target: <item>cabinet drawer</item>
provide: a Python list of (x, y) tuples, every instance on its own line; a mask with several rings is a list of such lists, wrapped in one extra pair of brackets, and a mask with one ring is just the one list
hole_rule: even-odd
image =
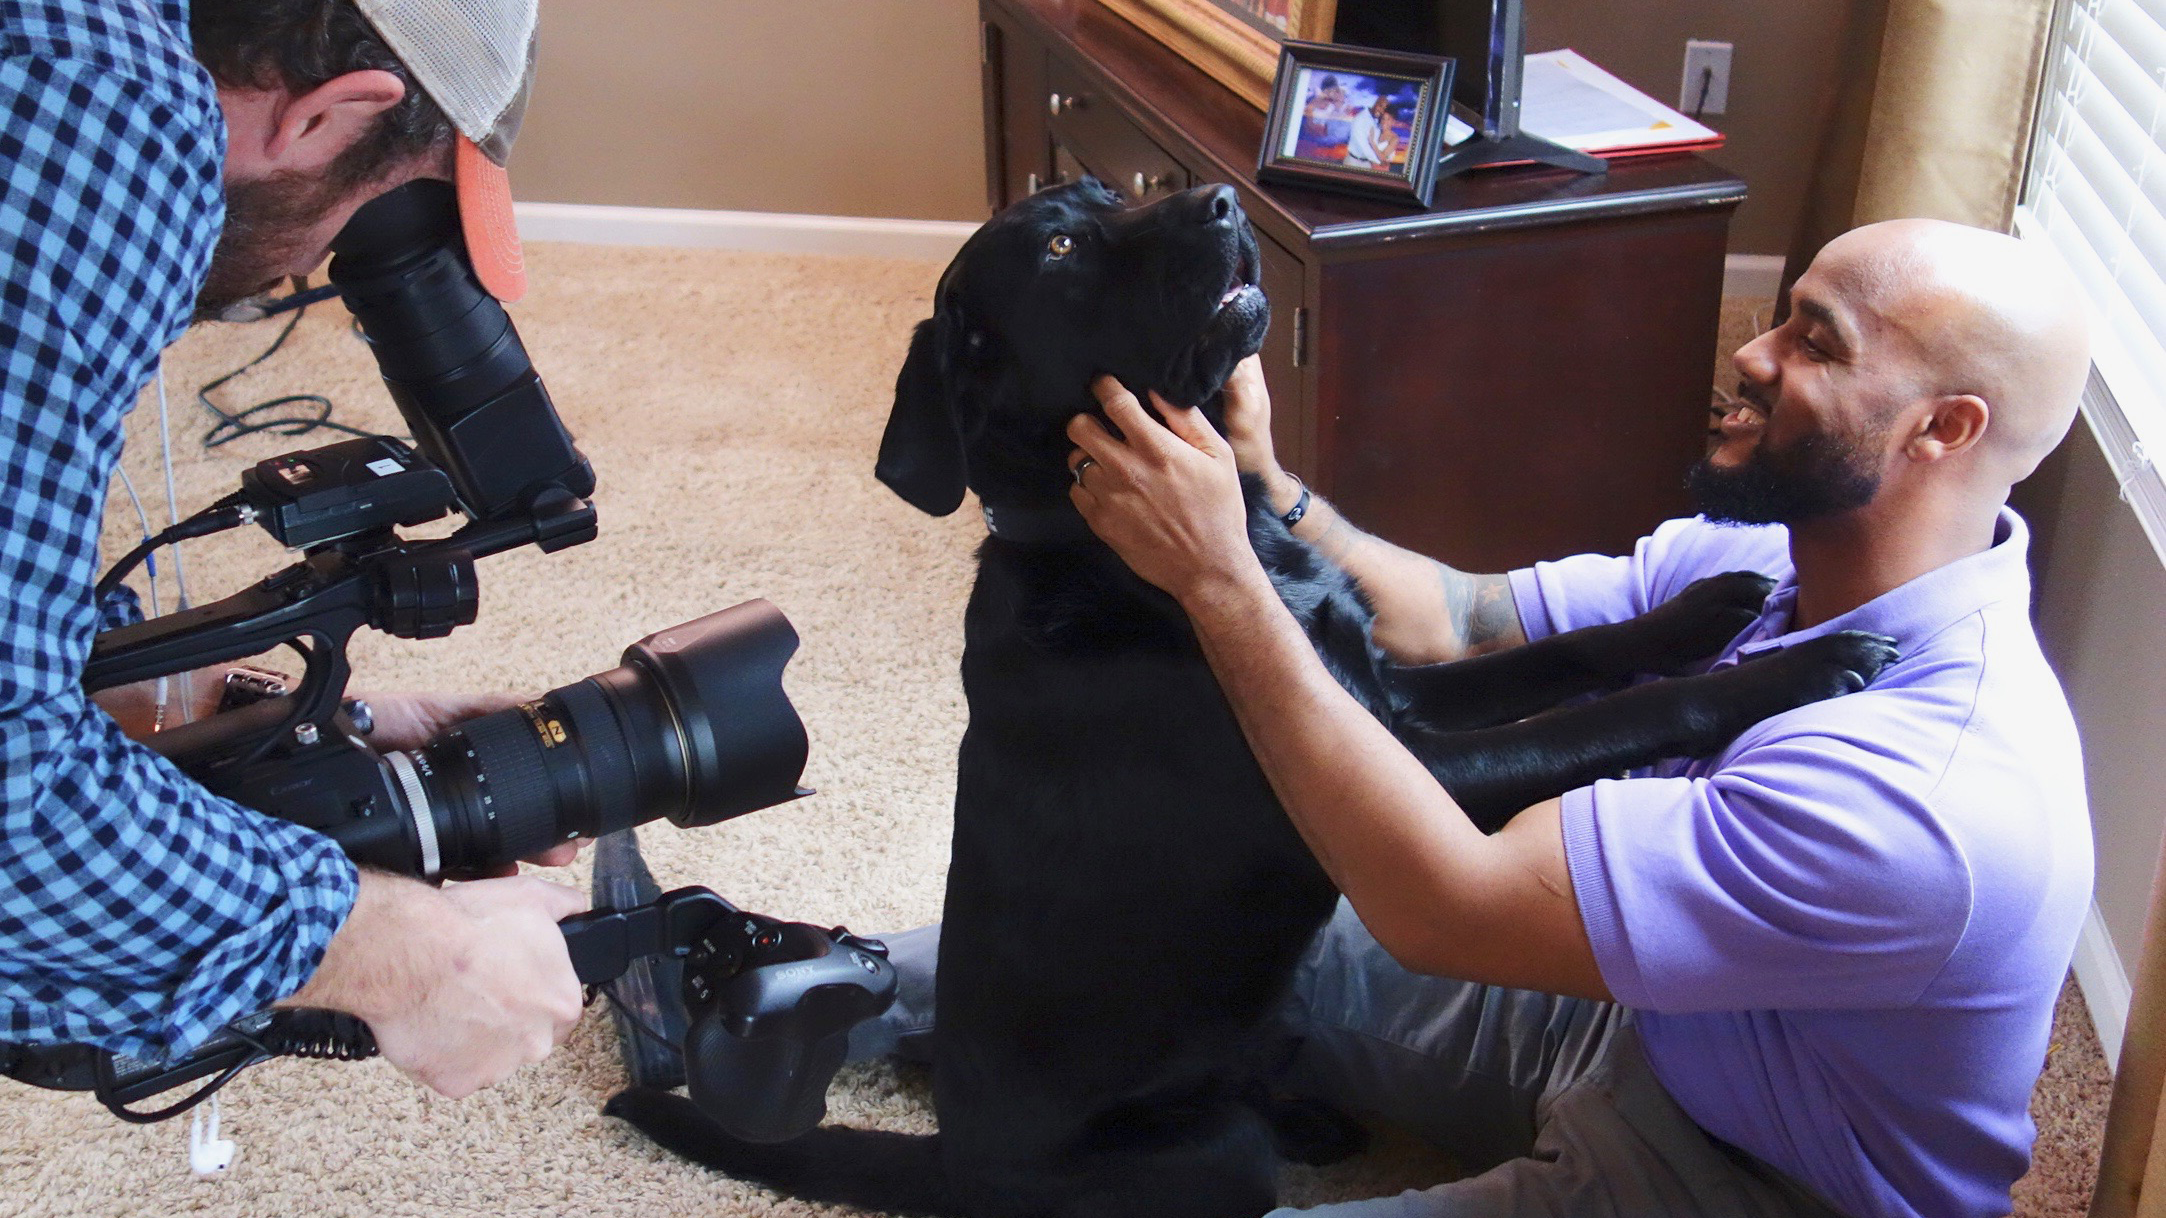
[(1049, 92), (1046, 103), (1054, 141), (1066, 147), (1089, 172), (1139, 202), (1188, 188), (1190, 178), (1184, 167), (1135, 127), (1117, 104), (1084, 84), (1080, 74), (1056, 55), (1048, 65)]

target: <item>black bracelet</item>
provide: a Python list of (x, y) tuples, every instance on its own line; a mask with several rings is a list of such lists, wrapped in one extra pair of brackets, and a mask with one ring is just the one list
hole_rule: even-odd
[(1311, 502), (1311, 493), (1305, 482), (1297, 475), (1286, 473), (1290, 477), (1294, 477), (1301, 489), (1295, 505), (1279, 518), (1289, 531), (1305, 517)]

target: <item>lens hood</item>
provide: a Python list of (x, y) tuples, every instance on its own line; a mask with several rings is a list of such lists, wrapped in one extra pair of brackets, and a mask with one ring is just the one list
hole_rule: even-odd
[(653, 634), (625, 649), (622, 664), (642, 670), (664, 694), (684, 750), (688, 797), (671, 822), (685, 828), (708, 825), (811, 793), (798, 785), (809, 752), (806, 731), (782, 686), (782, 672), (800, 643), (796, 632), (771, 601), (753, 600)]

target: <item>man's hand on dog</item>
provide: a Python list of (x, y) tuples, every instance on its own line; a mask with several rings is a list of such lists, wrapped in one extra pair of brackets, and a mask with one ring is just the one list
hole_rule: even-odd
[(1070, 470), (1081, 469), (1070, 496), (1088, 524), (1142, 578), (1182, 601), (1265, 578), (1247, 538), (1246, 514), (1234, 449), (1195, 408), (1176, 407), (1153, 394), (1153, 404), (1165, 421), (1162, 425), (1115, 379), (1101, 375), (1092, 387), (1119, 439), (1089, 414), (1075, 416), (1066, 431), (1079, 450), (1070, 456)]
[(1239, 471), (1262, 479), (1274, 511), (1282, 515), (1295, 507), (1302, 485), (1282, 468), (1276, 457), (1271, 430), (1270, 401), (1259, 355), (1251, 355), (1237, 363), (1224, 388), (1224, 416), (1227, 442), (1231, 446)]

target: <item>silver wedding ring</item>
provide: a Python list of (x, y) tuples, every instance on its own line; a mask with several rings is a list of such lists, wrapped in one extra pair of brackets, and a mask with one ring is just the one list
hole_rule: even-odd
[(1086, 456), (1072, 467), (1072, 476), (1076, 485), (1082, 485), (1083, 475), (1085, 470), (1096, 463), (1094, 458)]

